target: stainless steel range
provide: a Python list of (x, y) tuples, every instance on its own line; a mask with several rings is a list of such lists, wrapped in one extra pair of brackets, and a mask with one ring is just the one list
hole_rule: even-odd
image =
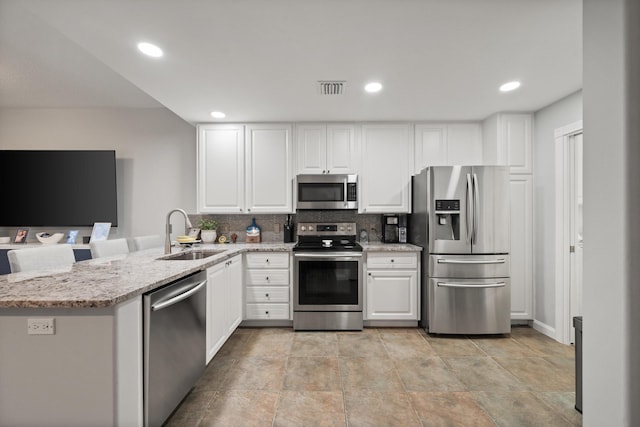
[(356, 223), (298, 223), (297, 228), (298, 241), (294, 249), (294, 305), (293, 324), (294, 330), (363, 330), (362, 264), (362, 248), (356, 241)]

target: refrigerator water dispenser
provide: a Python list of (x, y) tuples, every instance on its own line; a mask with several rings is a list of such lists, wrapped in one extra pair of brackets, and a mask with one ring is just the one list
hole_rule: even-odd
[(435, 226), (435, 240), (460, 240), (460, 200), (444, 200), (440, 199), (435, 201), (435, 212), (437, 220)]

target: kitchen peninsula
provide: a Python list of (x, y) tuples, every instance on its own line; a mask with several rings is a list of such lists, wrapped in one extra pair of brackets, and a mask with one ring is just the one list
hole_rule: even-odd
[[(203, 259), (186, 261), (162, 260), (162, 248), (151, 249), (122, 256), (95, 259), (76, 263), (71, 268), (43, 273), (18, 273), (0, 277), (0, 425), (22, 426), (45, 425), (83, 426), (87, 424), (105, 426), (121, 425), (126, 426), (143, 425), (142, 406), (143, 399), (142, 390), (142, 294), (198, 271), (206, 269), (247, 251), (289, 251), (293, 244), (235, 244), (223, 246), (220, 253)], [(28, 318), (54, 318), (54, 335), (27, 335)], [(202, 245), (201, 250), (221, 249), (220, 245)]]

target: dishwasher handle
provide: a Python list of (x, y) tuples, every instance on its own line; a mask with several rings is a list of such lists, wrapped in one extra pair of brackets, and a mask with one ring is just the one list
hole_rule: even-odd
[(180, 294), (158, 302), (152, 305), (151, 308), (152, 311), (157, 311), (168, 307), (175, 304), (188, 298), (199, 291), (203, 287), (207, 284), (207, 280), (202, 281), (202, 282), (195, 284), (184, 292)]

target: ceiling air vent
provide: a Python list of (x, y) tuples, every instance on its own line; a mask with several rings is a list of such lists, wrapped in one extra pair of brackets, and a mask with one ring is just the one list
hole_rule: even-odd
[(346, 81), (318, 81), (319, 94), (324, 95), (339, 95), (343, 94), (343, 92)]

